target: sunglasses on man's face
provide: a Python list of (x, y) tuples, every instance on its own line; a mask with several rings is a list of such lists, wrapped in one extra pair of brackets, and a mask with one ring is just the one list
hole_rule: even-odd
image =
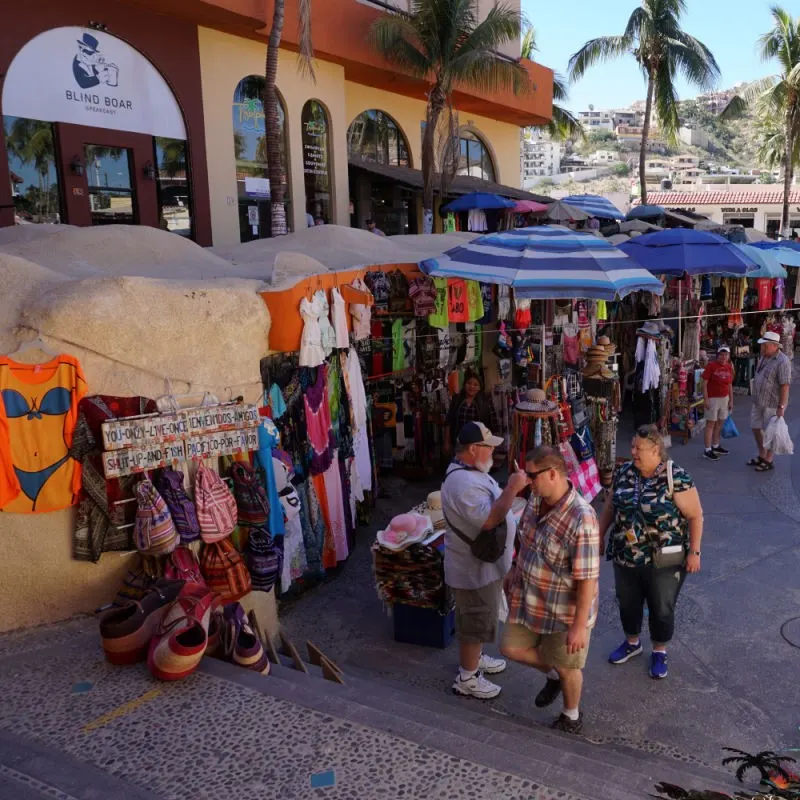
[(541, 470), (533, 471), (526, 471), (526, 475), (531, 481), (535, 481), (538, 477), (540, 475), (544, 473), (549, 472), (551, 468), (546, 468)]

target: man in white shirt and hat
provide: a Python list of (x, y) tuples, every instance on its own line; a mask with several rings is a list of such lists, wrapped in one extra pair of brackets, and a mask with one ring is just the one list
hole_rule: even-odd
[[(511, 567), (516, 526), (511, 510), (513, 499), (529, 484), (524, 470), (513, 471), (504, 491), (489, 474), (493, 466), (493, 451), (504, 442), (480, 422), (467, 422), (457, 436), (454, 461), (449, 466), (441, 491), (442, 507), (446, 523), (444, 568), (446, 582), (454, 596), (460, 662), (459, 671), (452, 688), (456, 694), (487, 699), (496, 697), (502, 688), (486, 679), (483, 674), (496, 674), (505, 670), (506, 662), (482, 652), (484, 644), (495, 642), (497, 636), (503, 579)], [(480, 543), (487, 543), (487, 549), (479, 559)]]

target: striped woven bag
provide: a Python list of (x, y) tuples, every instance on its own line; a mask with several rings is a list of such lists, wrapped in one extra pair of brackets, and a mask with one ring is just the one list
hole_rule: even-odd
[(179, 543), (179, 537), (174, 525), (170, 512), (164, 500), (149, 479), (145, 479), (136, 486), (137, 508), (133, 536), (133, 540), (136, 547), (141, 553), (152, 556), (165, 555), (172, 552)]
[(229, 536), (236, 526), (238, 517), (236, 500), (219, 475), (215, 472), (201, 465), (198, 470), (195, 480), (195, 504), (202, 540), (207, 543), (217, 542)]
[(198, 522), (194, 505), (188, 496), (184, 487), (184, 476), (182, 472), (166, 468), (157, 480), (157, 488), (167, 504), (171, 514), (182, 544), (187, 544), (200, 538), (200, 527)]
[(228, 538), (223, 540), (205, 545), (201, 560), (201, 571), (206, 581), (208, 588), (220, 597), (223, 603), (237, 601), (250, 592), (252, 587), (250, 575), (241, 555), (232, 544)]
[(270, 507), (264, 486), (255, 470), (246, 462), (235, 462), (231, 468), (231, 475), (234, 485), (234, 492), (238, 509), (238, 524), (257, 527), (268, 524)]

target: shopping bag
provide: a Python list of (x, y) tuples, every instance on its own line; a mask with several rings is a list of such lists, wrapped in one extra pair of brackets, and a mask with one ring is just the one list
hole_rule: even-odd
[(721, 436), (726, 439), (739, 437), (739, 432), (732, 417), (729, 415), (724, 422), (721, 431)]
[(790, 437), (787, 424), (783, 417), (773, 416), (767, 426), (764, 432), (764, 445), (765, 449), (770, 450), (776, 455), (793, 455), (794, 450), (792, 441)]
[(602, 488), (595, 459), (593, 457), (588, 460), (580, 463), (577, 471), (568, 475), (574, 486), (584, 498), (589, 503), (601, 492)]

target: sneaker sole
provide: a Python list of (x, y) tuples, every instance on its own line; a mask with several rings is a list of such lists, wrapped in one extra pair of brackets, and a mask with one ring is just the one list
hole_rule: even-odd
[(613, 661), (609, 659), (609, 663), (613, 665), (620, 665), (625, 663), (631, 659), (642, 654), (644, 650), (640, 647), (638, 650), (634, 651), (620, 660), (613, 660)]
[(452, 691), (455, 695), (463, 697), (468, 697), (481, 700), (494, 699), (501, 693), (501, 687), (495, 692), (487, 694), (478, 694), (468, 691), (463, 691), (453, 686)]
[(650, 673), (650, 677), (655, 680), (661, 680), (667, 678), (668, 674), (669, 673), (666, 673), (662, 675), (654, 675), (651, 671)]
[(717, 461), (719, 460), (719, 456), (714, 456), (704, 453), (703, 456), (706, 459), (712, 461)]
[(503, 666), (498, 668), (484, 668), (479, 670), (485, 674), (493, 675), (503, 673), (507, 668), (507, 664), (503, 664)]

